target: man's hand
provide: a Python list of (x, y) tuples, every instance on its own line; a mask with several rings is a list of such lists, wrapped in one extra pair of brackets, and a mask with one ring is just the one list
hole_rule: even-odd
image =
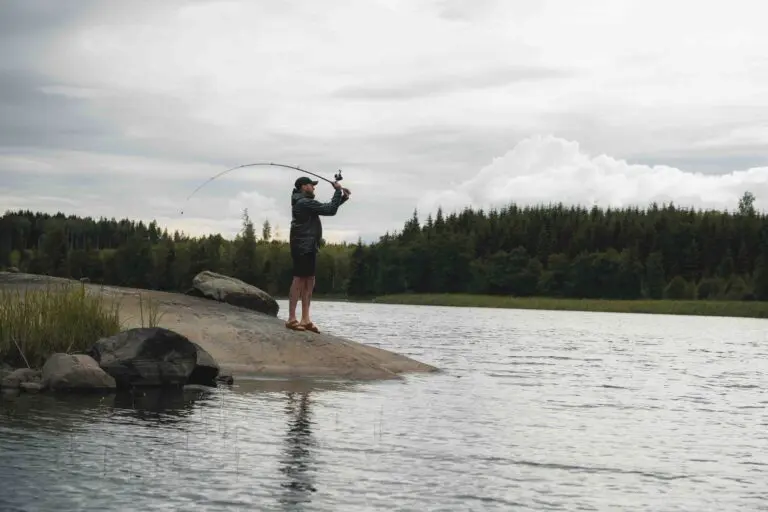
[(335, 182), (333, 182), (332, 185), (334, 189), (340, 189), (342, 188), (340, 183), (337, 181)]
[(351, 194), (350, 190), (346, 188), (342, 188), (342, 191), (345, 196), (349, 197)]

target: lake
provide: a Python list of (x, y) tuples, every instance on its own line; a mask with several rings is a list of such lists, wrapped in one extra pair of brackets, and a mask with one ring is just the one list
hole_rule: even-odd
[[(0, 403), (0, 509), (4, 511), (223, 510), (357, 511), (376, 510), (599, 510), (648, 511), (757, 510), (768, 505), (768, 397), (768, 344), (765, 320), (749, 319), (353, 304), (340, 302), (313, 303), (314, 320), (323, 330), (399, 352), (444, 369), (440, 375), (410, 375), (404, 381), (367, 383), (247, 381), (203, 395), (126, 397), (25, 397)], [(282, 319), (287, 302), (280, 301)]]

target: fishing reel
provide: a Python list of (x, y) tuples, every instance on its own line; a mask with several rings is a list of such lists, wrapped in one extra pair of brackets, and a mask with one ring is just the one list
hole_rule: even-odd
[(334, 177), (335, 181), (342, 181), (343, 179), (343, 178), (341, 170), (340, 168), (337, 173), (336, 173)]

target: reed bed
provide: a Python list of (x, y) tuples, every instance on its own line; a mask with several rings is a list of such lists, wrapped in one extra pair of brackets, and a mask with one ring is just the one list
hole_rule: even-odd
[(50, 354), (57, 352), (69, 353), (84, 350), (101, 337), (113, 335), (119, 332), (121, 327), (119, 304), (98, 293), (88, 293), (84, 285), (50, 285), (42, 289), (0, 289), (0, 360), (15, 366), (40, 367)]

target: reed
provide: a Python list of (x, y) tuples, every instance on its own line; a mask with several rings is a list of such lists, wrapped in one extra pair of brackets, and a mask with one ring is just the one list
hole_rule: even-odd
[(535, 297), (517, 297), (463, 294), (399, 294), (375, 297), (371, 300), (376, 303), (441, 306), (547, 310), (658, 314), (681, 315), (768, 318), (768, 302), (746, 301), (668, 300), (626, 300), (578, 299)]
[(118, 304), (109, 300), (102, 294), (88, 293), (84, 285), (66, 285), (49, 285), (42, 289), (0, 289), (0, 360), (15, 366), (41, 367), (50, 354), (57, 352), (69, 353), (84, 350), (101, 337), (113, 335), (120, 331), (121, 325)]
[(164, 314), (160, 309), (159, 303), (155, 301), (150, 297), (145, 297), (139, 294), (139, 303), (140, 321), (142, 327), (158, 327), (161, 320)]

